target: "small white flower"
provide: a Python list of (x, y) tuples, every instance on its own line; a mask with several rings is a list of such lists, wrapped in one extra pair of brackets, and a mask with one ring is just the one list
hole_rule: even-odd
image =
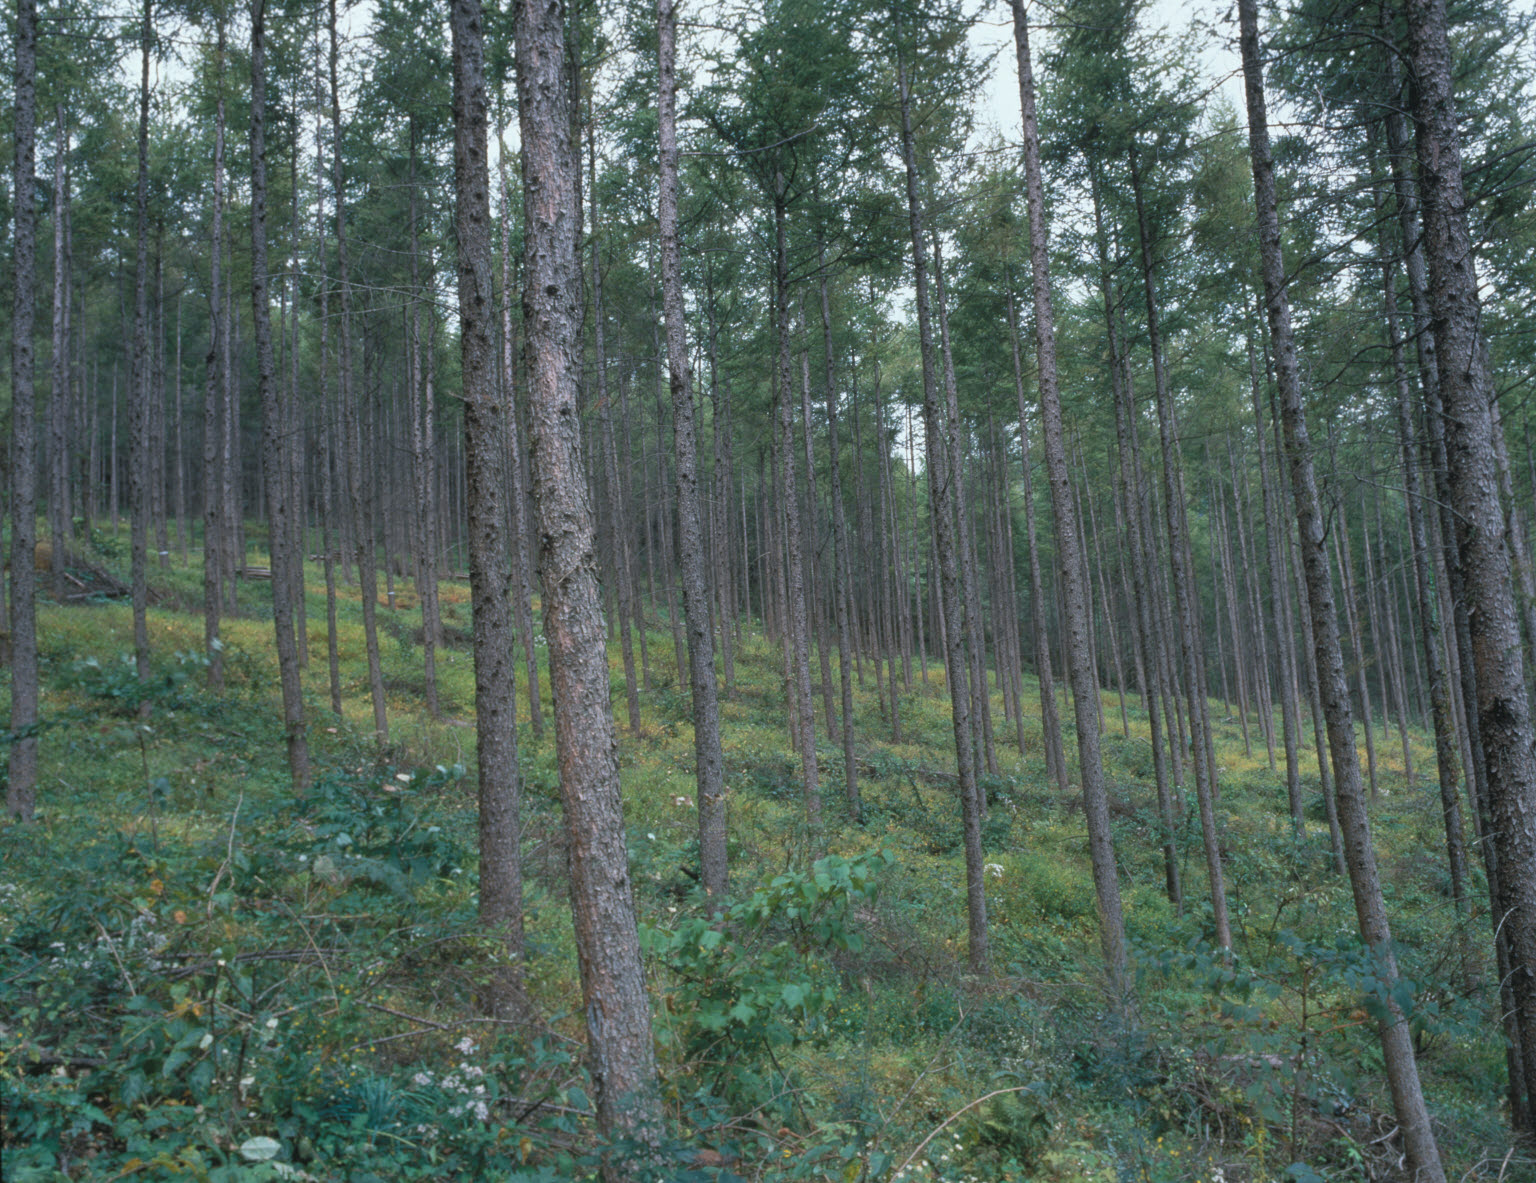
[(1002, 865), (997, 863), (985, 863), (983, 871), (996, 879), (1001, 879), (1004, 873), (1004, 869)]
[(652, 832), (648, 832), (647, 836), (649, 840), (654, 841), (656, 840), (656, 835)]

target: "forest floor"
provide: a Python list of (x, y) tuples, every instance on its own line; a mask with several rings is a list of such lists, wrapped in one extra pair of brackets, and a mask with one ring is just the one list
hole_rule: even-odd
[[(1179, 833), (1188, 904), (1179, 912), (1164, 897), (1150, 747), (1138, 700), (1103, 696), (1104, 746), (1140, 1010), (1131, 1024), (1106, 1012), (1082, 807), (1047, 783), (1035, 701), (1028, 700), (1022, 757), (995, 695), (1000, 774), (984, 780), (993, 972), (967, 974), (961, 831), (941, 662), (901, 701), (903, 743), (891, 743), (868, 666), (855, 692), (864, 824), (833, 820), (813, 851), (786, 732), (779, 651), (744, 624), (733, 695), (722, 702), (734, 916), (722, 942), (697, 891), (690, 710), (664, 619), (647, 636), (652, 679), (638, 736), (620, 730), (626, 821), (671, 1131), (667, 1179), (960, 1180), (1151, 1183), (1400, 1179), (1399, 1150), (1375, 1038), (1376, 974), (1357, 940), (1348, 881), (1333, 872), (1316, 773), (1304, 776), (1310, 831), (1291, 837), (1282, 772), (1271, 770), (1256, 720), (1249, 751), (1227, 706), (1214, 702), (1221, 820), (1236, 948), (1230, 965), (1213, 950), (1197, 824)], [(136, 681), (127, 603), (85, 600), (40, 607), (43, 720), (37, 824), (0, 823), (0, 1135), (6, 1180), (161, 1178), (354, 1180), (588, 1178), (600, 1160), (582, 1061), (584, 1026), (569, 913), (547, 681), (543, 739), (533, 738), (521, 689), (527, 987), (535, 1015), (520, 1024), (488, 1021), (475, 1001), (504, 953), (477, 925), (472, 673), (467, 585), (444, 583), (439, 720), (424, 712), (419, 616), (407, 591), (378, 615), (390, 712), (390, 743), (374, 744), (357, 589), (342, 587), (340, 653), (345, 712), (329, 714), (323, 582), (310, 565), (306, 689), (316, 784), (303, 801), (287, 790), (267, 585), (242, 583), (240, 614), (223, 622), (228, 689), (216, 698), (204, 689), (200, 572), (152, 568), (154, 678)], [(1416, 783), (1407, 784), (1395, 735), (1378, 734), (1373, 827), (1429, 1098), (1450, 1179), (1532, 1180), (1532, 1151), (1513, 1148), (1504, 1122), (1503, 1063), (1486, 912), (1459, 924), (1449, 895), (1427, 737), (1413, 735)], [(822, 736), (827, 818), (846, 817), (841, 751)], [(610, 661), (621, 720), (623, 669), (614, 643)]]

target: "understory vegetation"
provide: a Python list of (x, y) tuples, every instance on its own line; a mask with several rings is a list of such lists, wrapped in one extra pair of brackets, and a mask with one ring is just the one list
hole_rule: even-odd
[[(1104, 698), (1105, 755), (1140, 1010), (1131, 1024), (1107, 1014), (1081, 802), (1054, 789), (1037, 746), (1000, 745), (1001, 774), (986, 778), (985, 850), (995, 972), (966, 975), (962, 838), (942, 663), (930, 660), (903, 705), (903, 744), (889, 743), (869, 678), (856, 690), (863, 824), (844, 821), (839, 762), (827, 749), (826, 832), (809, 834), (783, 720), (782, 657), (744, 622), (733, 697), (722, 702), (732, 894), (720, 917), (700, 894), (688, 690), (675, 684), (669, 628), (652, 625), (653, 676), (638, 735), (620, 734), (626, 820), (671, 1141), (656, 1174), (663, 1179), (1048, 1180), (1054, 1183), (1398, 1179), (1399, 1150), (1373, 1031), (1386, 999), (1354, 925), (1348, 881), (1334, 871), (1317, 777), (1307, 776), (1309, 836), (1293, 839), (1282, 775), (1245, 749), (1224, 703), (1213, 705), (1236, 948), (1229, 963), (1213, 950), (1193, 801), (1184, 803), (1178, 846), (1192, 889), (1182, 916), (1165, 900), (1149, 740), (1134, 698), (1124, 735), (1117, 701)], [(468, 587), (444, 582), (440, 721), (419, 712), (419, 621), (402, 595), (384, 620), (393, 740), (374, 748), (356, 589), (342, 589), (343, 719), (326, 711), (324, 596), (311, 570), (308, 701), (316, 769), (313, 791), (297, 800), (288, 788), (264, 584), (243, 586), (241, 614), (224, 622), (226, 693), (205, 692), (195, 572), (155, 571), (154, 678), (134, 676), (128, 605), (107, 599), (41, 608), (41, 786), (36, 824), (0, 823), (0, 1058), (5, 1179), (564, 1179), (593, 1177), (604, 1154), (591, 1117), (552, 738), (520, 733), (529, 1013), (522, 1022), (490, 1022), (478, 1001), (504, 952), (477, 927)], [(1403, 974), (1393, 987), (1412, 1026), (1447, 1168), (1461, 1179), (1536, 1179), (1505, 1126), (1496, 985), (1483, 914), (1459, 926), (1443, 867), (1433, 786), (1382, 757), (1372, 821)], [(1415, 764), (1433, 768), (1428, 736), (1416, 735)], [(1026, 698), (1027, 738), (1038, 739), (1038, 705)], [(616, 643), (611, 658), (616, 697), (625, 692)]]

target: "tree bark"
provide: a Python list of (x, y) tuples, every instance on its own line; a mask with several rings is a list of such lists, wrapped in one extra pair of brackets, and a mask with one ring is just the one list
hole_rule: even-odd
[(34, 349), (36, 220), (35, 195), (35, 141), (37, 13), (35, 0), (18, 0), (14, 36), (14, 141), (12, 197), (14, 204), (11, 385), (12, 407), (10, 609), (11, 684), (9, 730), (15, 737), (8, 752), (7, 812), (28, 824), (34, 819), (37, 775), (38, 667), (35, 597), (36, 508), (35, 365)]
[(1109, 983), (1111, 1004), (1127, 1020), (1134, 1014), (1133, 987), (1129, 972), (1122, 906), (1100, 747), (1097, 679), (1087, 647), (1087, 578), (1080, 557), (1077, 522), (1071, 498), (1061, 410), (1049, 268), (1049, 254), (1039, 157), (1040, 147), (1028, 33), (1028, 19), (1023, 0), (1011, 0), (1021, 99), (1026, 197), (1034, 303), (1036, 351), (1043, 444), (1050, 488), (1067, 630), (1067, 648), (1090, 857), (1098, 907), (1101, 944)]
[(1468, 230), (1444, 0), (1407, 0), (1424, 249), (1440, 399), (1443, 406), (1449, 484), (1468, 608), (1471, 654), (1477, 681), (1476, 707), (1486, 767), (1485, 787), (1498, 863), (1500, 927), (1507, 933), (1528, 1107), (1536, 1104), (1536, 849), (1536, 760), (1530, 704), (1525, 688), (1519, 616), (1513, 586), (1506, 520), (1500, 502), (1491, 401), (1493, 393), (1481, 330), (1474, 247)]
[(927, 475), (934, 547), (938, 562), (940, 584), (938, 592), (948, 622), (944, 638), (967, 876), (968, 961), (973, 973), (984, 973), (989, 966), (989, 941), (980, 827), (981, 805), (977, 779), (970, 694), (968, 689), (967, 614), (960, 569), (962, 542), (958, 529), (957, 472), (951, 458), (957, 456), (958, 427), (935, 370), (925, 235), (918, 193), (918, 175), (911, 115), (911, 100), (904, 58), (898, 57), (902, 152), (905, 169), (909, 229), (912, 246), (924, 394), (924, 432), (927, 450)]
[(284, 443), (285, 411), (275, 371), (267, 270), (265, 97), (266, 91), (265, 0), (253, 0), (251, 8), (251, 232), (252, 270), (251, 291), (254, 335), (257, 351), (258, 392), (262, 411), (262, 464), (265, 477), (270, 539), (272, 604), (288, 761), (293, 792), (302, 797), (309, 785), (309, 755), (294, 624), (294, 556), (290, 517), (293, 510)]
[(694, 731), (699, 836), (702, 884), (708, 895), (722, 898), (728, 889), (726, 799), (700, 496), (694, 399), (685, 328), (678, 217), (678, 155), (676, 117), (676, 11), (673, 0), (656, 0), (659, 53), (658, 89), (659, 159), (658, 209), (660, 240), (660, 266), (673, 426), (679, 546)]
[(1338, 806), (1360, 934), (1372, 954), (1382, 986), (1376, 1001), (1381, 1013), (1378, 1026), (1385, 1066), (1406, 1153), (1408, 1174), (1422, 1183), (1443, 1183), (1445, 1176), (1422, 1092), (1409, 1025), (1392, 992), (1399, 979), (1370, 833), (1324, 543), (1324, 524), (1319, 508), (1286, 288), (1259, 47), (1256, 0), (1239, 0), (1242, 53), (1263, 283), (1298, 525), (1299, 542), (1314, 636), (1315, 657), (1335, 771)]
[[(555, 730), (577, 947), (600, 1129), (611, 1139), (629, 1138), (655, 1146), (662, 1127), (653, 1042), (628, 869), (617, 755), (594, 547), (593, 517), (581, 459), (576, 397), (577, 330), (581, 289), (576, 243), (578, 163), (570, 137), (564, 47), (564, 4), (541, 5), (522, 4), (516, 16), (516, 56), (524, 177), (525, 256), (524, 319), (527, 328), (530, 420), (535, 501), (541, 545), (544, 626), (555, 705)], [(607, 1159), (602, 1172), (609, 1181), (627, 1180), (641, 1163), (640, 1157), (619, 1152)]]
[(493, 975), (487, 1007), (498, 1017), (509, 1017), (521, 1006), (524, 940), (520, 846), (520, 787), (517, 746), (514, 635), (509, 582), (513, 579), (507, 536), (509, 521), (504, 504), (502, 470), (510, 387), (497, 392), (488, 159), (488, 101), (484, 75), (484, 34), (481, 0), (454, 0), (450, 12), (453, 58), (455, 225), (458, 244), (458, 281), (469, 558), (472, 603), (477, 755), (479, 877), (478, 920), (505, 945), (506, 958)]

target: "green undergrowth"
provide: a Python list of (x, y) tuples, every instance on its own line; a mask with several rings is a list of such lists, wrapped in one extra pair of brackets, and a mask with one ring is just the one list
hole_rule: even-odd
[[(1186, 794), (1176, 837), (1187, 897), (1181, 909), (1166, 900), (1146, 716), (1106, 694), (1104, 748), (1138, 999), (1132, 1016), (1106, 1006), (1082, 806), (1047, 781), (1035, 701), (1027, 701), (1023, 754), (994, 694), (998, 771), (983, 778), (992, 969), (967, 970), (963, 855), (942, 663), (902, 687), (898, 741), (866, 661), (855, 694), (862, 820), (850, 822), (841, 747), (819, 736), (825, 828), (807, 831), (798, 764), (789, 753), (779, 649), (745, 622), (722, 732), (730, 792), (731, 899), (706, 902), (699, 894), (691, 722), (666, 621), (655, 620), (639, 733), (619, 735), (630, 853), (671, 1140), (653, 1160), (661, 1179), (1046, 1180), (1056, 1183), (1184, 1183), (1396, 1179), (1398, 1153), (1373, 1030), (1387, 987), (1355, 935), (1348, 883), (1333, 873), (1316, 773), (1307, 765), (1308, 835), (1296, 839), (1256, 721), (1246, 750), (1236, 720), (1215, 708), (1222, 830), (1236, 947), (1229, 959), (1214, 950), (1195, 807)], [(546, 680), (543, 737), (534, 737), (520, 696), (528, 1011), (513, 1022), (486, 1018), (507, 952), (477, 921), (473, 711), (467, 587), (445, 582), (440, 719), (421, 710), (420, 624), (408, 580), (379, 615), (391, 739), (375, 743), (356, 589), (342, 588), (340, 718), (329, 714), (323, 584), (310, 570), (306, 686), (317, 781), (302, 801), (287, 791), (265, 586), (242, 584), (240, 612), (224, 621), (225, 693), (205, 690), (199, 572), (153, 570), (152, 678), (135, 678), (127, 606), (107, 597), (41, 609), (43, 708), (38, 823), (0, 827), (0, 1082), (6, 1179), (562, 1179), (594, 1177), (605, 1155), (592, 1120)], [(1486, 915), (1458, 918), (1441, 868), (1428, 742), (1414, 735), (1415, 784), (1406, 782), (1397, 745), (1382, 738), (1373, 823), (1404, 976), (1395, 999), (1409, 1013), (1443, 1150), (1454, 1178), (1533, 1178), (1505, 1128)], [(615, 643), (610, 663), (622, 727), (623, 669)]]

